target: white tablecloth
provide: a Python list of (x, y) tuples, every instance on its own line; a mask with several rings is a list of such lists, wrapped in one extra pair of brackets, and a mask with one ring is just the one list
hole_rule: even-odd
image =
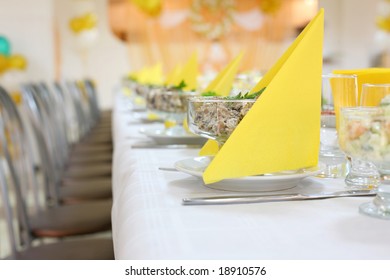
[[(157, 167), (172, 167), (176, 161), (197, 156), (198, 149), (134, 149), (130, 145), (151, 140), (138, 132), (142, 127), (158, 127), (162, 124), (143, 124), (138, 122), (129, 111), (127, 104), (119, 94), (115, 99), (114, 116), (114, 145), (112, 228), (115, 254), (116, 259), (390, 259), (390, 221), (371, 218), (357, 213), (360, 204), (373, 198), (340, 198), (323, 200), (234, 205), (188, 206), (181, 205), (181, 198), (220, 194), (223, 192), (205, 187), (199, 179), (180, 172), (161, 171)], [(307, 178), (300, 185), (298, 190), (330, 191), (344, 188), (343, 180)]]

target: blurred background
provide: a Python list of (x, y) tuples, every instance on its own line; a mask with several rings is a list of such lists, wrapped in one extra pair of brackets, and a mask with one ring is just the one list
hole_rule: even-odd
[(202, 73), (216, 73), (242, 50), (246, 52), (239, 71), (267, 71), (321, 7), (325, 8), (324, 73), (335, 69), (358, 68), (389, 65), (390, 0), (199, 0), (10, 0), (0, 0), (0, 84), (11, 92), (16, 91), (22, 81), (46, 81), (91, 78), (97, 83), (101, 107), (109, 109), (112, 105), (112, 92), (122, 77), (145, 66), (161, 63), (166, 74), (178, 63), (185, 61), (193, 51), (197, 50)]

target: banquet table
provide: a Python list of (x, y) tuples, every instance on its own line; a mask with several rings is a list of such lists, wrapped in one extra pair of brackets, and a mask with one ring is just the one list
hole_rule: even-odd
[[(286, 259), (311, 259), (315, 260), (332, 259), (390, 259), (390, 221), (373, 218), (358, 213), (359, 204), (370, 201), (373, 197), (353, 197), (318, 200), (226, 205), (192, 206), (182, 206), (182, 198), (215, 195), (226, 195), (232, 192), (212, 189), (203, 185), (200, 179), (178, 171), (162, 171), (160, 167), (174, 167), (175, 162), (187, 158), (192, 158), (198, 155), (199, 149), (181, 148), (177, 149), (149, 148), (136, 149), (131, 146), (152, 141), (139, 130), (146, 128), (161, 128), (162, 123), (145, 123), (137, 118), (137, 113), (131, 110), (129, 103), (124, 96), (119, 93), (115, 96), (113, 115), (114, 144), (112, 229), (115, 255), (115, 259), (146, 259), (163, 260), (196, 259), (200, 260), (217, 259), (267, 259), (271, 260)], [(288, 192), (317, 192), (343, 190), (345, 185), (342, 179), (325, 179), (310, 177), (302, 180), (299, 185)]]

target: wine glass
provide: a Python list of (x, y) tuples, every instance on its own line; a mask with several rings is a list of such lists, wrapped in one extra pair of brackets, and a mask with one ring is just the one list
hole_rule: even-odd
[(337, 128), (340, 108), (345, 107), (356, 106), (357, 90), (357, 75), (352, 75), (327, 74), (322, 76), (321, 124), (320, 133), (320, 145), (319, 160), (326, 165), (323, 171), (316, 176), (326, 178), (335, 178), (345, 176), (346, 170), (346, 159), (344, 153), (339, 148), (337, 137)]
[(254, 104), (257, 99), (229, 99), (225, 97), (193, 97), (189, 99), (188, 106), (188, 121), (189, 129), (194, 133), (202, 137), (215, 140), (217, 141), (220, 149), (234, 130)]
[[(360, 159), (371, 162), (376, 166), (381, 164), (390, 162), (390, 106), (383, 106), (381, 107), (367, 107), (345, 108), (341, 110), (342, 117), (340, 122), (339, 133), (339, 140), (341, 149), (348, 155), (354, 158)], [(364, 214), (374, 217), (385, 219), (390, 219), (390, 185), (380, 184), (376, 196), (372, 202), (364, 203), (359, 207), (359, 211)]]

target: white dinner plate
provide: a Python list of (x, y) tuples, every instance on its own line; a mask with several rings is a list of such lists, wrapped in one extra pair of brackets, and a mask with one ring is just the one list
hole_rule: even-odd
[[(268, 174), (223, 180), (206, 186), (214, 189), (239, 192), (265, 192), (285, 190), (295, 187), (303, 179), (309, 176), (313, 176), (319, 173), (324, 167), (324, 165), (320, 163), (318, 166), (314, 167)], [(213, 157), (207, 156), (200, 157), (190, 158), (181, 160), (175, 163), (175, 168), (180, 171), (192, 175), (201, 179), (204, 171), (211, 161)]]
[(168, 129), (170, 130), (162, 129), (158, 129), (153, 128), (149, 129), (144, 129), (140, 132), (153, 139), (157, 144), (163, 145), (178, 144), (201, 145), (203, 145), (208, 139), (193, 134), (189, 134), (183, 130)]
[(133, 112), (133, 113), (132, 117), (137, 121), (143, 123), (149, 123), (160, 122), (164, 122), (164, 120), (156, 118), (151, 119), (149, 116), (149, 113), (146, 111), (142, 112)]

